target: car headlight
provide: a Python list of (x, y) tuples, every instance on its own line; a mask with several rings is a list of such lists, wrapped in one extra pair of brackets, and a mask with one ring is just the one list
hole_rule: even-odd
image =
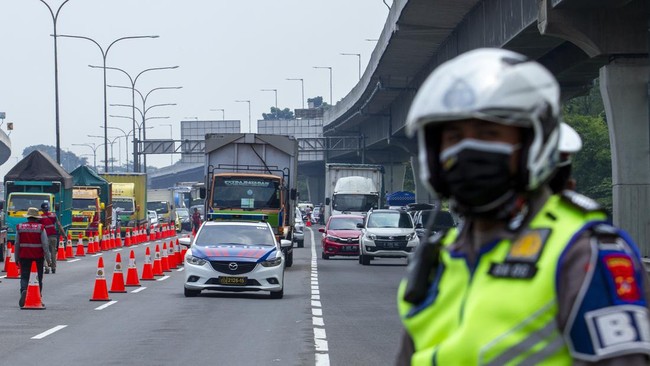
[(282, 257), (280, 256), (276, 256), (275, 258), (264, 260), (266, 261), (261, 262), (261, 265), (264, 267), (272, 267), (279, 266), (282, 262)]
[(189, 256), (186, 258), (186, 262), (190, 264), (195, 265), (201, 266), (205, 264), (207, 261), (204, 259), (199, 258), (194, 256)]
[(417, 237), (417, 233), (415, 232), (412, 233), (407, 236), (407, 240), (409, 241), (413, 240)]
[(367, 234), (366, 237), (367, 235), (367, 239), (372, 240), (374, 241), (377, 238), (375, 234)]
[(341, 238), (335, 236), (329, 235), (327, 235), (326, 238), (328, 240), (333, 241), (337, 241)]

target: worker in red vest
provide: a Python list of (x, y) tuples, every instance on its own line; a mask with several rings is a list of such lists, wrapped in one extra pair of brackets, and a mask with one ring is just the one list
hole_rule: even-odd
[(31, 270), (32, 262), (36, 262), (38, 275), (39, 286), (42, 292), (42, 280), (45, 260), (50, 266), (50, 250), (45, 228), (43, 224), (39, 222), (40, 216), (37, 208), (30, 207), (26, 213), (27, 221), (16, 226), (15, 250), (14, 253), (15, 261), (20, 263), (20, 294), (19, 306), (23, 308), (25, 300)]
[[(59, 235), (65, 235), (65, 231), (58, 219), (56, 214), (50, 211), (49, 203), (45, 202), (41, 204), (42, 216), (41, 214), (40, 222), (44, 227), (47, 235), (49, 246), (49, 251), (50, 255), (48, 263), (52, 263), (45, 268), (45, 274), (50, 273), (50, 268), (52, 273), (56, 273), (58, 242)], [(56, 231), (58, 227), (59, 232)]]

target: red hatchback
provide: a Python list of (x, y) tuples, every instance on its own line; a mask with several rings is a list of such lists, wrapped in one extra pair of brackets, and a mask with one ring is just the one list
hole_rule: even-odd
[(331, 256), (357, 256), (359, 253), (359, 237), (362, 231), (357, 227), (357, 223), (363, 223), (364, 217), (359, 215), (335, 215), (330, 217), (324, 228), (319, 228), (319, 232), (323, 233), (321, 242), (322, 246), (322, 258), (327, 260)]

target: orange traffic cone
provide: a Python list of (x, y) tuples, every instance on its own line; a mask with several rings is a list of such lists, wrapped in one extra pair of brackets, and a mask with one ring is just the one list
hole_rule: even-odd
[(72, 246), (72, 238), (70, 233), (68, 233), (67, 238), (65, 250), (66, 250), (65, 255), (66, 253), (66, 258), (74, 258), (74, 255)]
[(91, 232), (88, 239), (87, 253), (90, 255), (95, 253), (94, 237)]
[(121, 261), (121, 257), (120, 253), (116, 253), (116, 260), (112, 279), (111, 288), (108, 292), (114, 293), (118, 292), (119, 293), (126, 293), (124, 278)]
[(141, 286), (138, 278), (138, 274), (136, 265), (135, 260), (135, 255), (133, 250), (130, 251), (128, 270), (127, 268), (127, 275), (126, 282), (125, 286), (130, 287), (134, 287)]
[(95, 253), (99, 253), (101, 250), (100, 245), (100, 241), (99, 232), (96, 232), (94, 238), (94, 251)]
[(176, 253), (175, 251), (177, 262), (177, 263), (179, 266), (183, 265), (183, 255), (182, 255), (178, 237), (177, 239), (176, 237), (175, 245)]
[(166, 244), (166, 243), (163, 242), (162, 253), (161, 264), (163, 272), (171, 272), (170, 265), (169, 267), (168, 252)]
[(121, 233), (117, 232), (115, 234), (115, 243), (116, 247), (120, 248), (123, 247), (123, 241), (122, 243)]
[(20, 309), (26, 309), (41, 310), (46, 309), (42, 301), (38, 279), (38, 275), (37, 271), (36, 262), (32, 261), (30, 273), (30, 278), (28, 286), (26, 291), (26, 295), (24, 304)]
[[(184, 263), (184, 258), (187, 251), (188, 250), (186, 246), (182, 246), (181, 251), (182, 262)], [(190, 243), (192, 239), (190, 236)]]
[(131, 244), (131, 239), (129, 230), (126, 230), (125, 237), (125, 246), (130, 247), (132, 243)]
[(9, 257), (9, 261), (7, 265), (7, 273), (6, 278), (9, 279), (19, 279), (20, 277), (20, 273), (18, 269), (18, 267), (14, 259), (14, 248), (15, 247), (11, 246), (11, 252)]
[(177, 269), (178, 267), (177, 261), (176, 258), (175, 248), (172, 240), (170, 240), (168, 250), (168, 261), (170, 270), (173, 269)]
[(83, 240), (83, 238), (82, 234), (79, 234), (78, 239), (78, 241), (76, 251), (76, 256), (85, 256)]
[(67, 261), (63, 238), (62, 235), (59, 240), (59, 242), (57, 254), (57, 261)]
[(91, 296), (90, 301), (109, 301), (111, 300), (108, 295), (107, 286), (104, 267), (103, 257), (100, 256), (98, 260), (98, 264), (95, 283), (92, 298)]
[(4, 263), (4, 267), (2, 271), (3, 272), (7, 272), (7, 267), (10, 259), (11, 251), (11, 246), (12, 246), (11, 242), (7, 242), (6, 253)]
[(141, 280), (155, 280), (153, 272), (153, 266), (151, 262), (151, 259), (150, 248), (146, 246), (146, 250), (144, 263)]
[(162, 276), (163, 274), (163, 270), (159, 245), (157, 244), (155, 248), (155, 251), (153, 263), (153, 272), (154, 276)]

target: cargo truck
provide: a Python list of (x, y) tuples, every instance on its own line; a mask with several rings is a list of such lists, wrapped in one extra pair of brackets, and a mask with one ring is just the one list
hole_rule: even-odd
[[(111, 183), (101, 177), (93, 170), (87, 166), (81, 166), (70, 172), (73, 179), (74, 186), (73, 193), (73, 206), (77, 208), (73, 212), (73, 229), (72, 234), (75, 236), (81, 233), (85, 240), (90, 233), (98, 232), (100, 236), (105, 228), (115, 229), (117, 220), (113, 220), (112, 203), (112, 190)], [(100, 204), (94, 208), (92, 202), (97, 195)], [(99, 211), (99, 215), (91, 216), (91, 212), (94, 214)]]
[(7, 236), (9, 241), (15, 240), (16, 230), (16, 225), (26, 221), (25, 215), (28, 208), (33, 207), (41, 210), (41, 203), (49, 203), (50, 211), (56, 214), (59, 221), (66, 232), (70, 228), (72, 220), (72, 195), (73, 181), (72, 177), (47, 155), (39, 151), (35, 150), (15, 165), (4, 177), (6, 210), (5, 221), (8, 228)]
[(350, 214), (365, 215), (369, 209), (379, 208), (382, 201), (384, 167), (380, 165), (364, 164), (326, 163), (325, 180), (325, 221), (332, 215), (341, 214)]
[(119, 221), (121, 235), (125, 233), (127, 229), (131, 229), (142, 226), (146, 227), (148, 223), (146, 206), (147, 198), (147, 177), (145, 173), (105, 173), (100, 176), (112, 184), (112, 200), (113, 210), (117, 211), (117, 217)]
[[(260, 219), (269, 222), (278, 238), (292, 240), (296, 200), (298, 145), (297, 140), (290, 136), (254, 134), (227, 133), (225, 134), (207, 134), (205, 141), (205, 167), (206, 183), (205, 216), (206, 220), (235, 219)], [(286, 266), (291, 267), (293, 260), (293, 250), (291, 244), (282, 248), (286, 259)]]
[(150, 189), (147, 193), (147, 210), (155, 211), (157, 215), (158, 223), (169, 223), (175, 221), (174, 208), (178, 206), (174, 204), (177, 200), (175, 197), (177, 192), (174, 188), (169, 188), (165, 189)]

